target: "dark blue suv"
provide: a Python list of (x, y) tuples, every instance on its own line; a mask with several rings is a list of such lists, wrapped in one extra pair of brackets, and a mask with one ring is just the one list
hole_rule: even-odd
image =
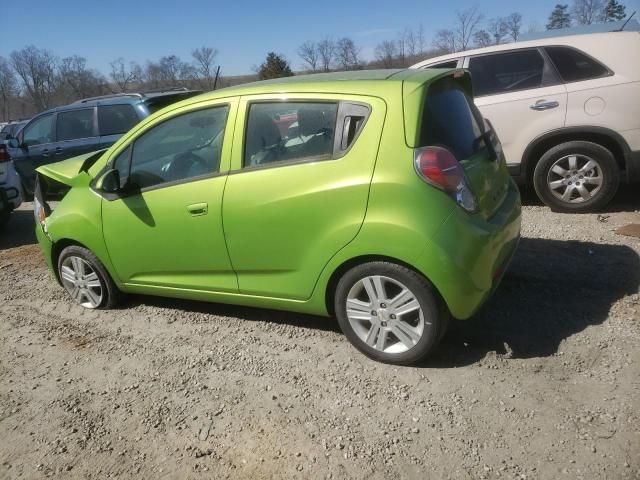
[(167, 105), (201, 93), (193, 90), (176, 89), (170, 91), (118, 94), (83, 99), (69, 105), (48, 110), (32, 118), (22, 129), (16, 138), (8, 141), (8, 151), (21, 178), (25, 192), (32, 195), (35, 178), (35, 169), (42, 165), (56, 162), (75, 156), (109, 147), (138, 122)]

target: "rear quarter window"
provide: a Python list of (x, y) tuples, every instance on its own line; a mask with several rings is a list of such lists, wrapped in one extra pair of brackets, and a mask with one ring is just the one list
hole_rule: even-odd
[(577, 49), (559, 46), (545, 47), (546, 52), (555, 66), (564, 82), (572, 82), (585, 80), (607, 76), (610, 72), (605, 66)]
[(484, 148), (484, 143), (481, 138), (482, 132), (480, 125), (482, 118), (469, 95), (465, 91), (453, 78), (449, 77), (437, 82), (428, 89), (423, 112), (420, 146), (439, 146), (447, 148), (459, 159), (466, 159), (474, 155)]

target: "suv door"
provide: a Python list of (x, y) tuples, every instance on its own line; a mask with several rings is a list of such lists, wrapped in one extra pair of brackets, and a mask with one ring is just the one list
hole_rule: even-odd
[(107, 148), (114, 144), (122, 135), (128, 131), (142, 119), (131, 104), (113, 104), (111, 105), (98, 105), (98, 126), (100, 138), (100, 148)]
[(89, 107), (58, 112), (56, 122), (56, 142), (54, 145), (54, 157), (51, 162), (59, 161), (93, 151), (99, 150), (99, 140), (96, 123), (96, 111), (95, 107)]
[(234, 138), (232, 169), (227, 181), (223, 206), (224, 229), (231, 260), (238, 277), (240, 293), (302, 300), (310, 297), (319, 274), (333, 255), (355, 237), (365, 216), (369, 188), (381, 135), (385, 112), (384, 101), (367, 97), (364, 105), (339, 96), (301, 95), (284, 102), (280, 95), (241, 98), (237, 125), (246, 126), (238, 130)]
[(175, 288), (224, 292), (237, 292), (237, 282), (229, 260), (222, 229), (221, 204), (231, 150), (232, 129), (226, 126), (234, 124), (236, 100), (207, 106), (197, 105), (178, 114), (170, 112), (139, 132), (117, 150), (109, 161), (109, 167), (118, 169), (124, 192), (116, 196), (106, 195), (102, 203), (102, 219), (104, 239), (110, 258), (120, 280), (130, 286), (150, 289)]
[(14, 165), (20, 176), (23, 185), (29, 193), (33, 192), (35, 180), (35, 169), (42, 165), (55, 161), (54, 152), (55, 128), (55, 113), (49, 113), (37, 117), (24, 127), (18, 136), (19, 148), (11, 149), (10, 154), (14, 161)]
[(497, 132), (503, 147), (509, 169), (512, 174), (520, 174), (520, 165), (525, 149), (533, 139), (546, 132), (564, 126), (567, 104), (567, 93), (555, 70), (546, 57), (539, 49), (531, 48), (468, 57), (465, 61), (465, 67), (471, 71), (475, 102), (483, 116), (490, 120)]

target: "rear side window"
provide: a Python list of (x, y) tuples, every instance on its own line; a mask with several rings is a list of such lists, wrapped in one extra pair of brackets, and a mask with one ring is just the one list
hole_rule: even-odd
[(543, 56), (536, 50), (523, 50), (513, 52), (472, 57), (469, 63), (469, 69), (471, 73), (475, 96), (498, 94), (540, 87), (549, 84), (549, 74), (546, 70)]
[(485, 147), (479, 122), (483, 120), (471, 99), (457, 82), (450, 77), (437, 82), (429, 88), (425, 102), (423, 113), (420, 146), (440, 146), (448, 149), (460, 160), (467, 159), (480, 152)]
[(57, 141), (63, 141), (86, 138), (94, 136), (94, 108), (89, 108), (59, 113), (57, 117)]
[(132, 105), (105, 105), (98, 107), (98, 118), (100, 135), (105, 136), (125, 133), (138, 123), (139, 119)]
[(581, 52), (573, 48), (556, 46), (554, 47), (545, 47), (545, 50), (556, 67), (561, 77), (564, 82), (572, 82), (596, 78), (608, 75), (609, 71), (605, 66)]
[(250, 167), (285, 162), (292, 162), (312, 158), (330, 158), (333, 150), (338, 103), (304, 102), (275, 102), (273, 103), (255, 103), (250, 106), (246, 130), (244, 158), (244, 167)]

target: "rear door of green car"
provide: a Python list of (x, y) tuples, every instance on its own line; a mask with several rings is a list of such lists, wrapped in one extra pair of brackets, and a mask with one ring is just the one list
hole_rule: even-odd
[(243, 97), (240, 102), (231, 169), (224, 194), (223, 215), (225, 234), (232, 264), (237, 274), (240, 293), (306, 300), (310, 296), (319, 274), (331, 257), (355, 237), (365, 216), (369, 188), (385, 115), (385, 104), (381, 99), (366, 97), (362, 98), (323, 94), (289, 94), (285, 100), (280, 94)]
[(168, 113), (123, 144), (115, 154), (114, 166), (120, 173), (121, 182), (137, 187), (120, 198), (103, 199), (103, 229), (105, 242), (112, 262), (120, 279), (129, 284), (228, 292), (237, 292), (237, 281), (229, 260), (222, 229), (221, 206), (223, 192), (229, 165), (237, 99), (210, 104), (197, 104)]

